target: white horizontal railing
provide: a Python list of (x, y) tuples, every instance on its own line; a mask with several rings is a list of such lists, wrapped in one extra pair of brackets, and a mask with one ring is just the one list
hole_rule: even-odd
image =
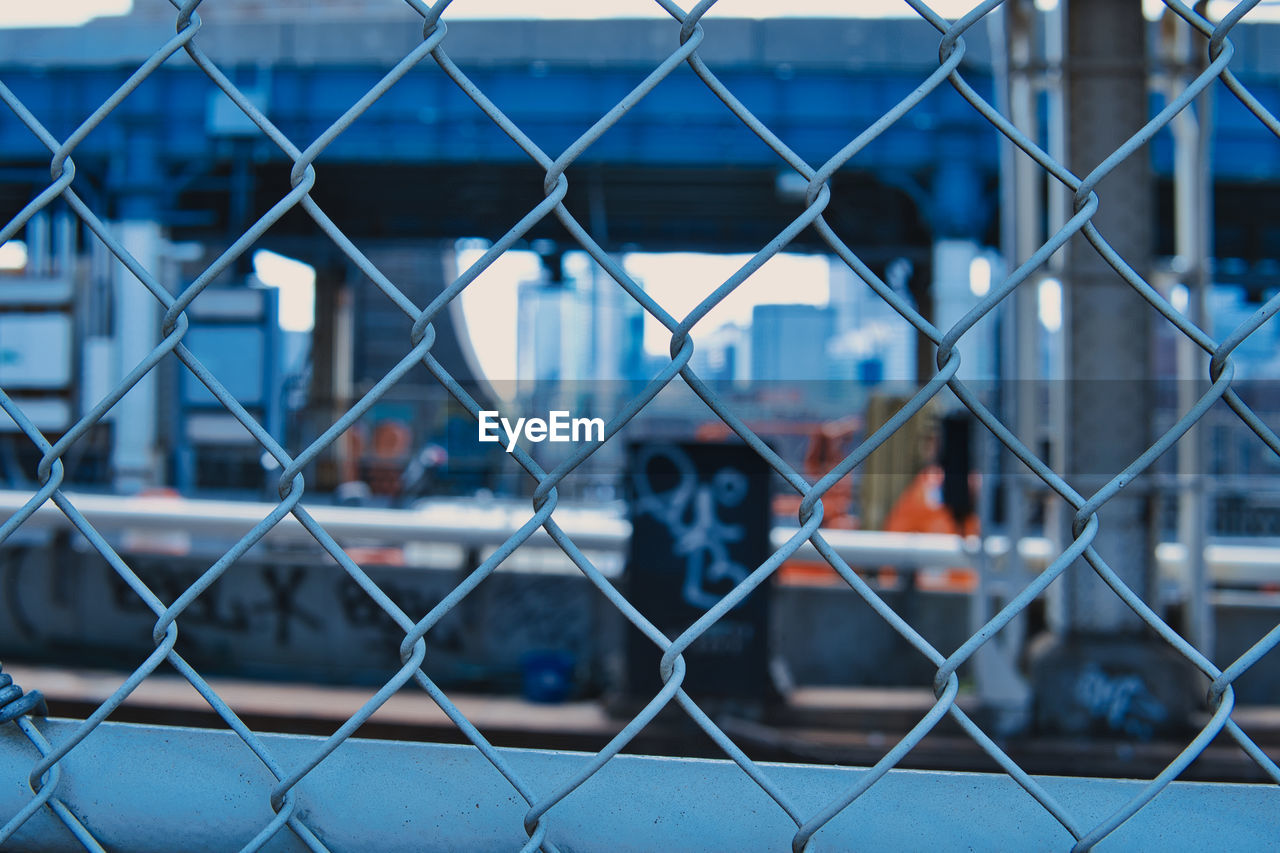
[[(524, 503), (460, 499), (432, 501), (411, 509), (323, 506), (307, 506), (308, 512), (343, 545), (398, 547), (433, 544), (490, 549), (501, 544), (530, 517), (531, 509)], [(105, 534), (129, 533), (138, 542), (150, 535), (171, 541), (174, 534), (228, 542), (242, 536), (276, 507), (262, 502), (193, 499), (165, 496), (125, 496), (67, 492), (67, 496), (93, 527)], [(892, 566), (905, 569), (953, 566), (987, 567), (996, 574), (1008, 565), (1009, 540), (1001, 535), (967, 539), (951, 535), (824, 529), (822, 535), (850, 566)], [(1280, 546), (1239, 540), (1209, 544), (1204, 554), (1214, 582), (1220, 585), (1256, 585), (1280, 582)], [(631, 528), (620, 507), (595, 508), (566, 506), (556, 508), (555, 520), (583, 550), (619, 555), (625, 549)], [(1186, 548), (1178, 542), (1160, 543), (1156, 552), (1162, 577), (1182, 585), (1186, 582)], [(1019, 555), (1030, 570), (1046, 567), (1056, 553), (1049, 539), (1031, 536), (1019, 542)], [(265, 536), (267, 544), (287, 546), (314, 541), (294, 516), (287, 516)], [(45, 502), (24, 525), (24, 529), (70, 528), (70, 522), (52, 502)], [(0, 515), (6, 518), (27, 503), (30, 492), (0, 491)], [(546, 532), (538, 529), (522, 550), (555, 548)], [(797, 530), (795, 526), (776, 526), (771, 533), (774, 547), (782, 546)], [(809, 542), (794, 555), (797, 560), (821, 561), (821, 557)], [(538, 561), (514, 560), (508, 568), (516, 570), (537, 565)]]

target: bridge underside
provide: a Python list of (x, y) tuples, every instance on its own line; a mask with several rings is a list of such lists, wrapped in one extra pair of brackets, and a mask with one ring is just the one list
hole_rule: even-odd
[[(803, 200), (778, 188), (778, 171), (748, 167), (697, 168), (585, 164), (571, 169), (566, 208), (607, 251), (664, 251), (751, 252), (760, 249), (803, 212)], [(543, 199), (543, 173), (531, 165), (321, 163), (312, 196), (352, 240), (449, 240), (471, 237), (497, 240)], [(934, 236), (921, 186), (896, 175), (889, 182), (867, 172), (837, 173), (824, 218), (843, 239), (873, 266), (892, 257), (925, 257)], [(213, 163), (202, 174), (177, 178), (160, 215), (173, 240), (196, 240), (212, 247), (228, 244), (289, 190), (287, 171), (276, 161), (245, 168), (227, 161)], [(1272, 181), (1218, 181), (1215, 185), (1214, 256), (1243, 261), (1250, 269), (1271, 259), (1280, 240), (1268, 211), (1280, 212), (1280, 187)], [(301, 208), (294, 209), (268, 232), (261, 245), (322, 262), (335, 250)], [(48, 184), (48, 163), (8, 164), (0, 173), (0, 217), (7, 221)], [(1172, 183), (1168, 178), (1157, 178), (1157, 254), (1173, 255)], [(114, 199), (89, 177), (106, 172), (89, 162), (81, 165), (74, 187), (106, 220), (116, 217)], [(553, 213), (531, 228), (525, 240), (548, 239), (573, 249), (568, 233)], [(828, 251), (827, 246), (811, 227), (791, 242), (792, 251)], [(998, 216), (992, 215), (976, 238), (987, 245), (998, 245)], [(997, 194), (993, 175), (986, 190), (989, 198)]]
[[(606, 250), (750, 252), (760, 249), (803, 213), (803, 198), (778, 188), (778, 172), (760, 168), (639, 167), (590, 164), (570, 170), (566, 208)], [(542, 171), (531, 165), (321, 164), (311, 196), (352, 240), (430, 240), (475, 237), (497, 240), (544, 199)], [(229, 243), (290, 190), (287, 171), (279, 162), (244, 170), (224, 161), (195, 178), (177, 179), (160, 215), (174, 240), (194, 240), (213, 245)], [(869, 173), (836, 174), (824, 218), (855, 251), (870, 253), (868, 259), (926, 251), (932, 241), (930, 224), (912, 194), (920, 188), (892, 186)], [(0, 218), (12, 216), (47, 184), (47, 165), (31, 164), (28, 168), (6, 168), (9, 180), (0, 180)], [(269, 230), (261, 243), (278, 249), (310, 243), (320, 230), (299, 206)], [(554, 212), (532, 227), (526, 239), (571, 240)], [(791, 245), (795, 250), (822, 251), (827, 247), (813, 229), (805, 229)], [(75, 183), (93, 207), (98, 192), (79, 177)], [(994, 222), (985, 236), (990, 244), (996, 240)], [(90, 165), (79, 173), (100, 174)], [(112, 218), (110, 202), (102, 213)]]

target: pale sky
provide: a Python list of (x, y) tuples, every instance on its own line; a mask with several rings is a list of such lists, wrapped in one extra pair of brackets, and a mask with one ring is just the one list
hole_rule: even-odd
[[(498, 379), (516, 378), (517, 289), (520, 282), (539, 278), (540, 264), (536, 254), (526, 251), (511, 251), (502, 256), (462, 292), (460, 301), (478, 358), (486, 375)], [(828, 263), (826, 256), (783, 254), (774, 257), (731, 293), (695, 327), (694, 337), (729, 323), (749, 324), (754, 305), (774, 303), (826, 304), (829, 298)], [(625, 256), (624, 267), (671, 316), (680, 319), (750, 259), (750, 255), (714, 255), (691, 253), (635, 253)], [(671, 332), (646, 313), (644, 344), (646, 352), (666, 355)], [(590, 275), (586, 253), (577, 252), (565, 257), (567, 275), (584, 278)], [(460, 269), (465, 269), (484, 253), (481, 248), (459, 250), (457, 258)]]
[[(457, 0), (446, 14), (453, 18), (560, 18), (663, 17), (667, 14), (652, 0), (540, 0), (536, 4), (525, 0)], [(819, 16), (824, 17), (913, 17), (917, 14), (902, 0), (720, 0), (709, 14), (714, 16), (755, 18)], [(47, 0), (40, 2), (25, 0), (3, 0), (0, 4), (0, 26), (42, 26), (78, 24), (96, 16), (124, 14), (129, 8), (132, 0)], [(958, 18), (978, 4), (973, 0), (932, 0), (930, 7), (945, 17)], [(1280, 1), (1266, 0), (1249, 14), (1249, 20), (1280, 20)], [(1143, 0), (1148, 17), (1156, 17), (1164, 7), (1160, 0)], [(1230, 0), (1220, 0), (1211, 5), (1211, 14), (1219, 17), (1235, 4)], [(1042, 8), (1054, 6), (1058, 0), (1037, 0), (1037, 5)], [(686, 9), (694, 4), (684, 0)]]
[[(531, 16), (531, 6), (537, 7), (536, 18), (666, 17), (666, 12), (653, 0), (543, 0), (533, 5), (526, 0), (460, 0), (452, 5), (447, 14), (455, 18), (522, 18)], [(914, 14), (903, 0), (860, 0), (856, 3), (842, 0), (722, 0), (713, 11), (715, 15), (728, 17), (831, 16), (843, 17), (851, 14), (850, 7), (857, 6), (857, 15), (872, 16)], [(0, 8), (0, 26), (39, 26), (81, 23), (95, 16), (124, 14), (131, 5), (131, 0), (54, 0), (43, 3), (7, 1)], [(962, 14), (974, 5), (972, 0), (937, 0), (934, 7), (939, 13), (950, 15)]]

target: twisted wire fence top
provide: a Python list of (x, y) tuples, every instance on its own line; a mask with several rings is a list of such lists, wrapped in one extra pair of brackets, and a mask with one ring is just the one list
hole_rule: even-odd
[[(326, 848), (308, 824), (299, 784), (397, 691), (412, 681), (426, 691), (526, 804), (524, 850), (556, 850), (556, 806), (609, 762), (665, 707), (675, 702), (794, 822), (793, 850), (807, 850), (833, 817), (850, 808), (948, 715), (1062, 826), (1064, 844), (1086, 850), (1113, 831), (1167, 786), (1223, 731), (1279, 783), (1280, 769), (1233, 719), (1233, 681), (1280, 641), (1280, 626), (1222, 668), (1201, 654), (1122, 581), (1092, 544), (1102, 523), (1098, 511), (1222, 399), (1271, 451), (1280, 455), (1280, 439), (1233, 390), (1232, 352), (1280, 309), (1278, 295), (1220, 342), (1190, 321), (1115, 253), (1091, 220), (1105, 200), (1094, 189), (1120, 162), (1135, 155), (1200, 93), (1219, 82), (1277, 138), (1280, 123), (1232, 73), (1232, 30), (1257, 2), (1241, 2), (1215, 24), (1175, 0), (1165, 5), (1199, 34), (1208, 65), (1132, 138), (1088, 174), (1075, 175), (989, 103), (965, 80), (966, 34), (1003, 4), (988, 0), (951, 22), (919, 0), (906, 2), (938, 32), (938, 65), (917, 87), (822, 163), (809, 163), (752, 113), (699, 54), (715, 33), (711, 0), (685, 10), (670, 0), (654, 0), (671, 18), (669, 55), (561, 152), (541, 149), (449, 56), (450, 3), (403, 0), (420, 18), (421, 41), (315, 139), (289, 139), (201, 47), (201, 6), (217, 8), (217, 0), (174, 2), (174, 33), (71, 133), (60, 139), (0, 80), (0, 98), (50, 154), (50, 183), (0, 229), (0, 243), (18, 237), (34, 215), (60, 199), (164, 309), (159, 338), (148, 355), (56, 442), (49, 442), (2, 388), (0, 405), (40, 453), (39, 486), (24, 507), (0, 525), (2, 543), (44, 504), (54, 503), (154, 615), (154, 651), (68, 738), (50, 743), (29, 716), (37, 701), (2, 679), (0, 721), (14, 720), (33, 746), (29, 804), (0, 828), (2, 843), (38, 811), (48, 807), (86, 849), (101, 849), (92, 830), (59, 797), (60, 763), (163, 662), (180, 672), (275, 777), (267, 797), (274, 815), (253, 838), (235, 840), (251, 851), (285, 831), (314, 850)], [(621, 289), (670, 332), (670, 359), (606, 421), (604, 442), (611, 439), (678, 377), (801, 497), (798, 531), (683, 633), (667, 637), (602, 574), (557, 522), (558, 488), (602, 443), (584, 445), (549, 472), (517, 445), (512, 458), (536, 483), (530, 513), (518, 530), (426, 614), (403, 611), (308, 512), (303, 471), (412, 368), (421, 363), (473, 416), (482, 406), (433, 354), (434, 320), (481, 274), (547, 217), (554, 217)], [(817, 811), (801, 809), (765, 768), (752, 761), (686, 692), (684, 651), (806, 543), (810, 542), (850, 588), (936, 668), (934, 706), (874, 765)], [(1088, 822), (1062, 806), (957, 705), (959, 667), (1067, 571), (1096, 573), (1164, 641), (1211, 680), (1211, 719), (1170, 765), (1100, 823)], [(955, 650), (937, 649), (902, 618), (839, 556), (820, 530), (824, 494), (946, 388), (1029, 470), (1073, 510), (1072, 542), (980, 630)], [(1184, 336), (1209, 355), (1209, 389), (1149, 449), (1092, 494), (1081, 494), (1015, 435), (957, 375), (970, 328), (998, 309), (1075, 234), (1082, 234), (1125, 282)], [(660, 649), (662, 688), (604, 748), (567, 779), (522, 776), (424, 671), (427, 633), (540, 527), (632, 625)], [(698, 321), (807, 228), (936, 349), (936, 371), (898, 412), (814, 483), (783, 461), (691, 367)], [(832, 196), (829, 180), (931, 93), (949, 87), (1074, 198), (1072, 217), (1029, 257), (1013, 259), (1011, 272), (950, 329), (935, 326), (849, 247), (859, 235), (839, 233), (823, 216)], [(803, 211), (684, 317), (672, 316), (636, 282), (565, 203), (576, 163), (610, 129), (680, 67), (687, 67), (737, 120), (806, 183)], [(177, 650), (182, 614), (234, 563), (289, 514), (295, 517), (326, 553), (401, 630), (400, 668), (348, 719), (297, 764), (283, 764)], [(417, 67), (448, 78), (544, 172), (543, 198), (427, 305), (417, 305), (363, 253), (310, 194), (321, 179), (314, 165), (341, 134)], [(307, 447), (282, 447), (184, 343), (189, 306), (289, 212), (300, 208), (381, 293), (413, 321), (399, 363)], [(170, 602), (158, 597), (66, 497), (64, 456), (148, 373), (173, 358), (194, 374), (280, 466), (277, 505)], [(192, 280), (173, 288), (133, 257), (77, 187), (75, 149), (157, 69), (185, 54), (290, 161), (289, 190)]]

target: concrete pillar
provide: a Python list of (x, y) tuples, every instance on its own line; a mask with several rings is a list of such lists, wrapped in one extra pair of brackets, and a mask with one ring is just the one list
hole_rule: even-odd
[(32, 276), (42, 277), (50, 275), (52, 271), (52, 245), (49, 214), (43, 210), (36, 213), (29, 219), (25, 229), (27, 249), (27, 270)]
[[(1189, 293), (1187, 316), (1203, 329), (1212, 329), (1208, 309), (1212, 221), (1212, 178), (1209, 159), (1212, 134), (1213, 87), (1209, 88), (1197, 98), (1192, 108), (1180, 112), (1172, 124), (1175, 146), (1175, 247), (1178, 271)], [(1204, 430), (1194, 426), (1176, 446), (1180, 481), (1178, 509), (1178, 540), (1186, 549), (1187, 600), (1184, 612), (1188, 639), (1211, 660), (1214, 652), (1214, 617), (1210, 599), (1211, 584), (1205, 559), (1209, 506), (1214, 483), (1205, 470)], [(1177, 341), (1178, 410), (1186, 412), (1203, 392), (1207, 382), (1209, 357), (1194, 342), (1180, 334)], [(1171, 78), (1170, 96), (1174, 96), (1190, 82), (1193, 70), (1200, 71), (1206, 59), (1189, 27), (1176, 18), (1175, 29), (1164, 28), (1168, 58), (1188, 70)], [(1199, 14), (1207, 14), (1205, 0), (1196, 3)], [(1166, 11), (1166, 19), (1175, 19), (1173, 12)]]
[[(160, 201), (164, 188), (161, 152), (154, 132), (137, 128), (121, 139), (121, 144), (114, 153), (107, 183), (117, 200), (116, 235), (126, 251), (152, 276), (163, 281), (161, 266), (165, 252), (165, 240), (160, 221)], [(113, 440), (111, 458), (114, 483), (119, 490), (129, 492), (161, 484), (163, 458), (160, 452), (157, 400), (158, 365), (145, 375), (113, 408)], [(113, 260), (115, 365), (115, 380), (121, 379), (149, 355), (160, 339), (159, 321), (163, 311), (155, 296), (123, 264)], [(154, 92), (130, 106), (133, 111), (159, 109)]]
[[(1061, 593), (1054, 619), (1055, 639), (1035, 657), (1036, 725), (1043, 732), (1108, 735), (1140, 740), (1184, 729), (1196, 694), (1183, 661), (1144, 631), (1143, 621), (1081, 559), (1057, 582)], [(1136, 458), (1153, 442), (1152, 311), (1081, 235), (1068, 243), (1064, 281), (1064, 328), (1067, 377), (1062, 471), (1077, 490), (1088, 497)], [(1073, 0), (1066, 6), (1066, 92), (1068, 165), (1076, 175), (1087, 175), (1137, 131), (1148, 117), (1145, 57), (1146, 25), (1139, 0)], [(1146, 151), (1139, 151), (1115, 168), (1096, 189), (1101, 204), (1092, 220), (1106, 240), (1140, 275), (1149, 273), (1153, 248), (1153, 195)], [(1150, 604), (1155, 600), (1154, 540), (1150, 492), (1141, 478), (1103, 506), (1094, 548), (1125, 583)]]
[[(1140, 455), (1152, 442), (1151, 310), (1081, 235), (1068, 243), (1064, 303), (1067, 385), (1066, 473), (1083, 494), (1088, 495)], [(1067, 57), (1068, 163), (1075, 174), (1085, 176), (1137, 131), (1148, 116), (1145, 62), (1145, 23), (1138, 0), (1072, 0), (1067, 8)], [(1154, 207), (1147, 153), (1139, 152), (1122, 162), (1096, 189), (1101, 203), (1092, 221), (1121, 256), (1142, 275), (1150, 272)], [(1148, 600), (1154, 579), (1147, 493), (1139, 482), (1106, 504), (1095, 547), (1131, 588)], [(1142, 626), (1137, 616), (1082, 562), (1066, 575), (1065, 628), (1072, 633), (1136, 633)]]
[[(159, 484), (161, 462), (157, 448), (158, 426), (156, 368), (146, 374), (113, 408), (113, 442), (111, 458), (114, 481), (119, 491), (130, 492)], [(147, 356), (158, 342), (160, 310), (155, 297), (121, 264), (114, 265), (114, 291), (116, 378), (122, 378)], [(147, 271), (158, 272), (162, 251), (163, 236), (159, 224), (153, 220), (130, 219), (116, 225), (116, 234), (124, 247)]]
[[(345, 265), (341, 263), (326, 263), (316, 265), (315, 299), (316, 303), (311, 355), (312, 374), (306, 435), (308, 440), (319, 434), (352, 403), (353, 385), (353, 299)], [(323, 454), (318, 461), (314, 486), (322, 490), (332, 490), (354, 475), (356, 462), (350, 455), (350, 443), (345, 439), (334, 443), (332, 453)]]

